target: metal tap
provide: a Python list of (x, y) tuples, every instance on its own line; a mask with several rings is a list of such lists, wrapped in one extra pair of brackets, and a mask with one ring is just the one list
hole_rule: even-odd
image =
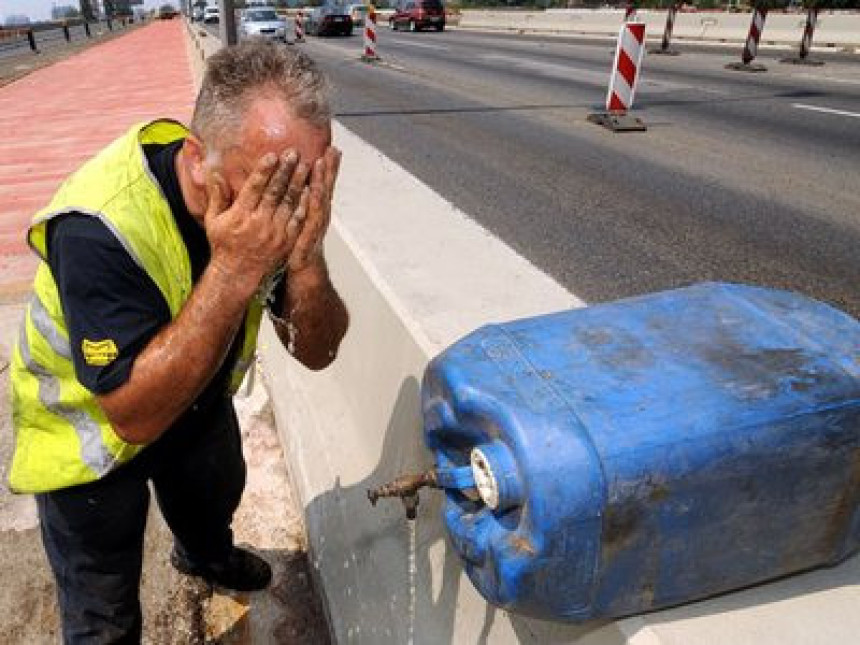
[(419, 474), (401, 476), (388, 483), (366, 492), (371, 503), (374, 507), (380, 497), (399, 497), (404, 505), (407, 519), (412, 520), (416, 518), (419, 501), (418, 490), (425, 487), (439, 488), (436, 468), (432, 468), (426, 472)]
[(429, 487), (438, 489), (455, 490), (469, 499), (477, 500), (479, 496), (476, 487), (473, 471), (470, 465), (463, 466), (434, 467), (421, 474), (400, 476), (392, 481), (375, 489), (367, 491), (368, 498), (373, 506), (382, 497), (399, 497), (404, 505), (407, 519), (412, 520), (416, 518), (419, 501), (418, 492), (422, 487)]

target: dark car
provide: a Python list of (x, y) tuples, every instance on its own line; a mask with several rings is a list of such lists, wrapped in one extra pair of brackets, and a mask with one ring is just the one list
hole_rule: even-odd
[(171, 19), (175, 18), (179, 13), (173, 5), (168, 4), (164, 4), (159, 7), (158, 14), (158, 18), (162, 20)]
[(446, 20), (444, 7), (441, 0), (398, 0), (394, 12), (389, 19), (389, 24), (392, 29), (407, 29), (411, 31), (416, 31), (426, 29), (434, 29), (441, 32), (445, 27)]
[(342, 6), (328, 5), (314, 8), (308, 17), (305, 26), (306, 33), (317, 36), (327, 36), (336, 35), (351, 36), (353, 29), (353, 23), (346, 7)]

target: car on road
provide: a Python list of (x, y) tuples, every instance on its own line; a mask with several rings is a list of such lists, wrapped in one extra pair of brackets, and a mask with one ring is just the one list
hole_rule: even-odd
[(393, 13), (389, 18), (389, 26), (393, 29), (407, 29), (411, 31), (417, 31), (427, 29), (433, 29), (437, 31), (444, 30), (446, 22), (445, 10), (441, 0), (398, 0)]
[(203, 15), (203, 23), (220, 23), (220, 11), (218, 7), (211, 6), (207, 6), (204, 10)]
[(239, 35), (243, 37), (262, 37), (272, 40), (287, 41), (287, 21), (272, 8), (268, 7), (247, 8), (241, 17), (238, 29)]
[(360, 27), (364, 25), (369, 8), (366, 4), (361, 3), (359, 4), (351, 4), (347, 6), (347, 11), (352, 19), (353, 25), (356, 27)]
[(159, 7), (158, 14), (158, 18), (162, 20), (172, 19), (176, 17), (179, 13), (173, 5), (169, 4), (164, 4)]
[(306, 33), (317, 36), (328, 36), (335, 35), (352, 36), (353, 24), (352, 19), (344, 6), (336, 5), (325, 5), (314, 8), (308, 17), (305, 26)]

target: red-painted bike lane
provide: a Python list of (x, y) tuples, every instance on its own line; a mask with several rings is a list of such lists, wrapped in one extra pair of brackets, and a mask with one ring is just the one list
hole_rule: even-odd
[(85, 160), (136, 122), (159, 117), (169, 117), (188, 122), (193, 107), (194, 93), (181, 21), (160, 21), (134, 31), (123, 37), (90, 48), (56, 64), (40, 69), (17, 81), (0, 88), (0, 220), (0, 301), (19, 296), (28, 290), (37, 262), (25, 241), (26, 228), (34, 213), (46, 204), (60, 183)]

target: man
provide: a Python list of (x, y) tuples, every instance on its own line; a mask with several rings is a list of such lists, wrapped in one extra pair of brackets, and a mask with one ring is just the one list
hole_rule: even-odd
[(230, 589), (250, 591), (266, 587), (272, 571), (262, 558), (234, 546), (230, 525), (244, 486), (245, 466), (231, 397), (251, 362), (263, 307), (267, 305), (281, 340), (298, 360), (313, 370), (330, 364), (348, 325), (347, 310), (330, 282), (322, 250), (341, 153), (331, 147), (330, 113), (325, 80), (309, 57), (266, 42), (247, 42), (211, 57), (189, 130), (170, 120), (135, 126), (66, 180), (48, 207), (35, 217), (27, 238), (42, 260), (12, 366), (13, 413), (16, 441), (10, 480), (13, 491), (36, 494), (44, 544), (57, 581), (65, 642), (131, 643), (141, 640), (141, 614), (138, 595), (144, 529), (151, 481), (161, 510), (176, 539), (171, 561), (177, 569)]

